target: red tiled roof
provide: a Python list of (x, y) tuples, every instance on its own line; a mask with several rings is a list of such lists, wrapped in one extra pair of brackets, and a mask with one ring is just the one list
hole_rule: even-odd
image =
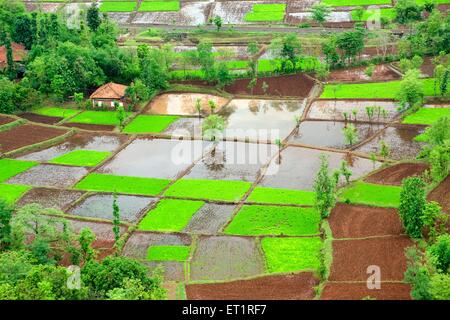
[[(14, 43), (14, 41), (11, 45), (13, 53), (13, 60), (16, 62), (20, 62), (24, 60), (28, 52), (22, 44)], [(6, 63), (7, 61), (7, 51), (5, 46), (0, 46), (0, 63)]]
[(92, 99), (120, 99), (124, 97), (127, 86), (110, 82), (110, 83), (105, 84), (98, 88), (90, 97)]

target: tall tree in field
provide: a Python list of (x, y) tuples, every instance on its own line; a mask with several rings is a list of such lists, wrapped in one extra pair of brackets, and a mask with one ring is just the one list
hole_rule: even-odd
[(99, 27), (101, 23), (101, 19), (99, 14), (99, 10), (98, 6), (96, 2), (93, 2), (87, 11), (87, 16), (86, 14), (87, 22), (88, 26), (90, 30), (96, 32)]
[(405, 109), (413, 107), (417, 107), (421, 105), (423, 101), (424, 96), (424, 92), (423, 83), (419, 79), (420, 72), (416, 69), (412, 69), (407, 71), (403, 79), (400, 84), (400, 89), (398, 93), (398, 97), (401, 107)]
[(342, 50), (344, 54), (343, 58), (349, 60), (349, 61), (354, 60), (356, 56), (360, 54), (364, 48), (364, 33), (360, 30), (356, 30), (354, 31), (350, 31), (344, 32), (338, 35), (336, 42), (337, 47)]
[(399, 214), (407, 234), (413, 238), (419, 238), (422, 236), (423, 218), (423, 214), (426, 204), (425, 184), (419, 177), (411, 177), (403, 180), (401, 193), (400, 194), (400, 199)]
[(297, 66), (301, 56), (302, 52), (302, 46), (300, 41), (297, 35), (292, 33), (280, 38), (275, 39), (270, 45), (270, 49), (275, 55), (279, 59), (281, 59), (281, 71), (285, 71), (289, 69), (293, 69)]
[(212, 49), (212, 43), (208, 42), (200, 42), (197, 47), (197, 51), (198, 63), (201, 67), (201, 68), (204, 73), (206, 81), (214, 81), (216, 78), (215, 61)]
[(14, 210), (14, 208), (4, 200), (0, 198), (0, 251), (2, 251), (9, 248), (11, 244), (11, 220)]
[(318, 4), (313, 5), (311, 9), (311, 15), (312, 19), (318, 23), (322, 28), (325, 21), (326, 23), (326, 20), (331, 13), (331, 10), (329, 6), (325, 4), (321, 3), (316, 3)]
[(321, 154), (320, 157), (321, 165), (314, 182), (315, 200), (315, 206), (323, 219), (329, 216), (331, 210), (334, 206), (336, 201), (336, 195), (335, 191), (336, 187), (336, 182), (332, 177), (329, 172), (329, 168), (328, 159), (325, 154)]
[(119, 240), (120, 238), (120, 210), (119, 206), (117, 202), (117, 196), (118, 195), (114, 194), (113, 203), (113, 231), (115, 238), (116, 245)]
[(216, 151), (216, 147), (222, 136), (225, 129), (225, 120), (221, 116), (214, 114), (207, 117), (204, 121), (202, 127), (203, 133), (203, 137), (213, 142), (213, 146), (212, 155), (214, 158)]

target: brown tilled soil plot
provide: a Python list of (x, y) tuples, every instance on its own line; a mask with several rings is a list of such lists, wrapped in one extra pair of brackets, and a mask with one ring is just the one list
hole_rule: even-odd
[(0, 125), (3, 125), (14, 121), (16, 119), (6, 116), (0, 115)]
[(84, 194), (84, 191), (68, 190), (62, 190), (42, 188), (34, 188), (29, 191), (22, 197), (18, 203), (19, 206), (21, 206), (33, 203), (37, 203), (46, 208), (51, 208), (63, 210), (66, 207), (71, 203), (76, 200)]
[(370, 297), (379, 300), (411, 300), (410, 291), (410, 285), (401, 283), (381, 283), (381, 289), (368, 289), (366, 282), (354, 283), (337, 283), (329, 282), (325, 286), (321, 295), (321, 300), (359, 300)]
[(86, 130), (95, 131), (113, 131), (115, 127), (116, 126), (106, 125), (89, 124), (75, 123), (64, 123), (63, 126), (68, 127), (73, 127), (82, 129)]
[(56, 117), (40, 115), (32, 113), (24, 113), (20, 115), (20, 117), (28, 120), (34, 122), (42, 123), (47, 124), (54, 124), (59, 122), (65, 118), (60, 117)]
[(64, 134), (68, 131), (67, 130), (48, 127), (30, 124), (25, 124), (10, 129), (9, 131), (0, 132), (0, 151), (4, 152), (8, 152), (25, 146), (34, 144), (48, 140)]
[(367, 268), (374, 265), (379, 267), (381, 271), (381, 281), (402, 281), (406, 267), (406, 260), (404, 252), (405, 248), (413, 245), (413, 243), (407, 236), (390, 236), (386, 237), (357, 240), (337, 240), (333, 241), (333, 263), (331, 268), (330, 281), (366, 281), (368, 277)]
[[(294, 75), (263, 77), (257, 79), (257, 83), (253, 90), (253, 95), (285, 96), (289, 97), (307, 97), (315, 82), (310, 78), (303, 74), (294, 74)], [(250, 79), (237, 79), (234, 83), (226, 87), (225, 90), (230, 93), (235, 94), (248, 95), (252, 93), (248, 86)], [(261, 87), (264, 81), (268, 86), (266, 94)]]
[(291, 275), (284, 275), (266, 276), (248, 280), (241, 280), (221, 283), (203, 284), (192, 284), (186, 286), (187, 299), (194, 300), (287, 300), (308, 300), (314, 298), (314, 291), (313, 287), (318, 284), (318, 280), (314, 278), (312, 273), (307, 272)]
[(415, 176), (420, 176), (425, 170), (429, 168), (428, 164), (420, 163), (399, 163), (377, 172), (369, 176), (364, 180), (367, 182), (378, 184), (397, 185), (401, 185), (404, 178)]
[(388, 208), (382, 208), (338, 203), (332, 211), (329, 220), (329, 222), (334, 238), (338, 239), (343, 238), (359, 238), (375, 236), (392, 235), (399, 235), (403, 234), (403, 227), (396, 209)]
[(428, 195), (428, 200), (433, 201), (439, 202), (444, 212), (450, 214), (450, 174), (445, 180)]
[(377, 65), (376, 66), (371, 77), (367, 76), (365, 72), (366, 67), (358, 67), (346, 69), (331, 71), (327, 81), (332, 82), (347, 82), (370, 81), (380, 81), (395, 80), (400, 78), (400, 75), (395, 72), (391, 69), (385, 64)]

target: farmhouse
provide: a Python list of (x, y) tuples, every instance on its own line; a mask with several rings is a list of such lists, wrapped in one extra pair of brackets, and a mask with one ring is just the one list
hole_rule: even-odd
[(114, 109), (117, 102), (121, 106), (126, 106), (126, 100), (125, 95), (127, 86), (111, 82), (106, 84), (105, 84), (98, 88), (95, 92), (91, 94), (90, 98), (92, 101), (94, 107), (101, 107)]
[[(18, 64), (22, 63), (25, 59), (27, 55), (27, 51), (23, 45), (21, 44), (16, 43), (12, 42), (11, 45), (13, 53), (13, 61)], [(7, 65), (7, 51), (6, 46), (2, 45), (4, 46), (0, 46), (0, 70), (5, 68)]]

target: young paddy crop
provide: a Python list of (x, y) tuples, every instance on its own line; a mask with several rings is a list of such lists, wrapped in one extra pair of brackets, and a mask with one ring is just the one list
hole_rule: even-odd
[(20, 185), (16, 185), (6, 184), (0, 183), (0, 199), (2, 199), (9, 203), (13, 204), (24, 194), (32, 188), (30, 186)]
[(75, 188), (81, 190), (124, 193), (127, 194), (152, 195), (158, 195), (168, 184), (170, 180), (152, 178), (148, 178), (124, 176), (120, 176), (105, 174), (91, 173), (76, 185)]
[(16, 160), (12, 159), (0, 159), (0, 182), (6, 181), (7, 180), (14, 176), (27, 170), (33, 167), (38, 164), (37, 162), (25, 161)]
[(138, 229), (145, 231), (151, 231), (174, 232), (183, 230), (189, 222), (193, 216), (205, 203), (201, 201), (178, 200), (172, 199), (162, 199), (154, 209), (150, 210), (140, 223)]
[(178, 261), (182, 262), (188, 260), (190, 253), (190, 246), (163, 245), (155, 246), (157, 245), (148, 247), (147, 256), (147, 260), (152, 261)]
[(105, 152), (86, 150), (75, 150), (55, 158), (49, 161), (49, 163), (67, 165), (73, 166), (94, 167), (98, 165), (111, 155), (111, 152)]
[(421, 108), (416, 112), (412, 114), (405, 117), (403, 121), (404, 124), (413, 124), (430, 125), (437, 121), (440, 117), (450, 117), (450, 108)]
[(311, 238), (265, 238), (261, 240), (262, 249), (265, 255), (268, 271), (270, 273), (274, 273), (300, 271), (317, 271), (320, 266), (320, 251), (322, 247), (322, 241), (317, 237), (313, 237)]
[(307, 191), (286, 189), (277, 188), (259, 187), (259, 186), (255, 188), (245, 202), (254, 203), (279, 204), (311, 205), (311, 207), (314, 203), (315, 193), (311, 191)]
[[(120, 124), (118, 117), (118, 113), (114, 111), (84, 111), (69, 120), (69, 123), (94, 124), (92, 125), (105, 125), (116, 126)], [(129, 117), (133, 113), (129, 112), (125, 112), (125, 118)]]
[(301, 235), (306, 236), (317, 235), (319, 232), (320, 214), (313, 208), (308, 208), (271, 206), (247, 205), (240, 210), (225, 230), (225, 234), (236, 235), (247, 235), (251, 236), (268, 235), (280, 235), (297, 236)]
[(177, 116), (150, 115), (139, 115), (128, 124), (123, 130), (124, 133), (157, 133), (161, 132), (165, 130), (174, 122), (180, 118)]
[(131, 12), (135, 10), (137, 5), (137, 2), (133, 0), (134, 1), (105, 1), (101, 3), (100, 8), (99, 7), (100, 12)]
[(397, 208), (399, 205), (401, 188), (396, 186), (379, 185), (358, 181), (352, 185), (340, 191), (339, 200), (346, 203), (364, 204), (372, 206), (387, 207), (392, 207)]

